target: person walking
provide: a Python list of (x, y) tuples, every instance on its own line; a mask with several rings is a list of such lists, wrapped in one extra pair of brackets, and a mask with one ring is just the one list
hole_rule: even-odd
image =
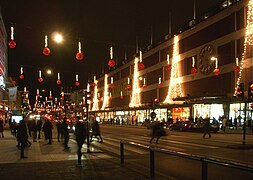
[(37, 122), (37, 129), (38, 135), (38, 139), (41, 139), (41, 134), (42, 124), (43, 124), (41, 119), (40, 118)]
[(152, 134), (151, 135), (150, 143), (152, 143), (153, 139), (156, 138), (156, 144), (158, 144), (159, 139), (166, 134), (163, 126), (165, 125), (162, 123), (157, 122), (159, 121), (154, 121), (151, 125)]
[(97, 120), (94, 120), (93, 124), (92, 122), (92, 133), (90, 139), (90, 141), (91, 143), (94, 135), (98, 140), (99, 142), (103, 142), (103, 138), (102, 140), (100, 129), (99, 124)]
[(77, 151), (78, 160), (78, 164), (76, 165), (81, 166), (81, 160), (82, 154), (81, 150), (83, 145), (86, 138), (87, 132), (86, 128), (86, 124), (79, 119), (78, 119), (75, 125), (75, 131), (74, 133), (75, 135), (78, 148)]
[(4, 132), (3, 134), (4, 128), (3, 120), (0, 120), (0, 133), (3, 139), (4, 137)]
[(204, 139), (207, 133), (209, 136), (209, 138), (211, 138), (210, 127), (210, 118), (208, 117), (207, 116), (204, 120), (205, 124), (204, 122), (204, 132), (203, 137)]
[(57, 131), (57, 139), (59, 143), (60, 141), (60, 139), (62, 135), (61, 125), (61, 121), (58, 119), (56, 123)]
[(22, 120), (21, 119), (20, 124), (17, 128), (17, 141), (19, 142), (20, 146), (21, 153), (20, 156), (21, 159), (26, 158), (28, 157), (24, 156), (24, 151), (26, 144), (28, 140), (27, 128), (26, 124), (24, 120)]
[(49, 140), (48, 144), (52, 144), (52, 132), (53, 126), (51, 122), (49, 121), (51, 120), (46, 119), (46, 120), (43, 126), (43, 130), (45, 135), (45, 140), (49, 139), (47, 140)]
[(33, 140), (33, 142), (37, 142), (36, 138), (37, 140), (37, 127), (35, 119), (34, 121), (33, 119), (30, 126), (32, 127), (30, 127)]
[(67, 117), (65, 116), (63, 119), (63, 121), (61, 125), (63, 137), (64, 139), (64, 147), (65, 149), (69, 149), (71, 147), (68, 146), (69, 138), (69, 134), (67, 121)]

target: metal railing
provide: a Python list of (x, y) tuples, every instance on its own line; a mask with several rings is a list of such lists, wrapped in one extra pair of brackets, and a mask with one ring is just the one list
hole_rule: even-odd
[(158, 152), (171, 155), (189, 159), (194, 160), (200, 161), (202, 164), (202, 180), (207, 180), (208, 174), (208, 163), (210, 163), (214, 164), (231, 168), (234, 168), (253, 173), (253, 166), (248, 165), (230, 161), (226, 161), (214, 158), (205, 157), (181, 152), (164, 149), (154, 147), (141, 144), (124, 140), (120, 140), (120, 154), (121, 164), (124, 164), (124, 144), (127, 144), (135, 146), (146, 149), (148, 149), (150, 153), (150, 176), (151, 178), (155, 176), (155, 160), (154, 151)]

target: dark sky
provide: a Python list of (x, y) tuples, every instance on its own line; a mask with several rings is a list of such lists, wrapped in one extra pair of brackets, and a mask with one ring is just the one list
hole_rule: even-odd
[[(79, 73), (80, 88), (85, 88), (87, 79), (92, 77), (91, 75), (100, 75), (104, 66), (104, 72), (108, 72), (107, 62), (109, 58), (109, 49), (111, 44), (113, 44), (114, 50), (114, 57), (119, 66), (124, 59), (126, 51), (128, 60), (131, 60), (136, 49), (136, 37), (138, 37), (138, 42), (140, 50), (150, 44), (151, 25), (153, 30), (153, 42), (159, 41), (164, 36), (168, 33), (169, 12), (171, 12), (172, 24), (172, 31), (177, 32), (181, 26), (193, 19), (193, 0), (88, 0), (22, 0), (1, 0), (0, 3), (2, 13), (6, 26), (9, 42), (10, 36), (10, 26), (14, 24), (15, 32), (15, 40), (18, 46), (14, 49), (8, 49), (9, 72), (9, 76), (19, 77), (20, 67), (24, 67), (25, 80), (19, 81), (19, 87), (27, 86), (27, 88), (34, 91), (38, 88), (44, 88), (49, 91), (51, 89), (59, 89), (56, 84), (57, 72), (61, 72), (63, 86), (74, 86), (75, 77), (75, 73)], [(44, 36), (56, 31), (62, 33), (65, 40), (63, 44), (56, 44), (49, 38), (49, 47), (52, 53), (47, 57), (42, 54), (42, 50), (44, 46)], [(199, 16), (205, 12), (213, 9), (222, 0), (196, 0), (196, 15)], [(54, 75), (50, 77), (43, 74), (44, 83), (40, 84), (37, 82), (38, 72), (40, 68), (44, 70), (47, 68), (52, 68)], [(74, 58), (78, 48), (77, 45), (79, 39), (82, 43), (82, 50), (84, 53), (84, 61), (78, 61)]]

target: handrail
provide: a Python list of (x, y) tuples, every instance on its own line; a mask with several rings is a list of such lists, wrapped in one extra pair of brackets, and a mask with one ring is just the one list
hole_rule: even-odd
[(232, 168), (236, 168), (241, 170), (246, 171), (253, 173), (253, 167), (252, 165), (244, 164), (236, 162), (231, 161), (227, 161), (214, 158), (207, 157), (190, 154), (182, 152), (165, 149), (163, 149), (138, 143), (124, 140), (122, 140), (121, 139), (120, 144), (121, 164), (124, 164), (124, 144), (127, 144), (139, 147), (150, 150), (150, 176), (154, 178), (155, 172), (154, 154), (155, 150), (157, 152), (168, 154), (175, 156), (186, 158), (194, 160), (201, 161), (202, 163), (202, 180), (207, 180), (208, 168), (208, 163), (216, 164), (218, 165), (227, 167)]

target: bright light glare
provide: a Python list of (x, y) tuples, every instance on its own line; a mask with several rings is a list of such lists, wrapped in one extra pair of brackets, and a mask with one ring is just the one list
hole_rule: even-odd
[(211, 60), (214, 61), (218, 58), (215, 57), (211, 57)]
[(49, 68), (47, 71), (47, 74), (51, 75), (52, 73), (52, 72)]
[(63, 38), (61, 34), (57, 33), (53, 35), (55, 36), (53, 37), (55, 42), (60, 43), (63, 41)]

